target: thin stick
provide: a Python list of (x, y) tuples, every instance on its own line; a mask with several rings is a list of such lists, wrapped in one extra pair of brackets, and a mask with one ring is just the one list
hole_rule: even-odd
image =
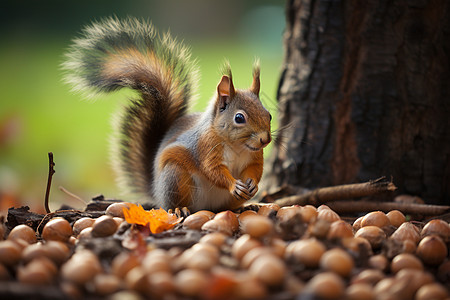
[(63, 192), (67, 194), (69, 196), (83, 203), (83, 204), (87, 205), (87, 202), (85, 201), (80, 197), (64, 188), (65, 187), (59, 186), (59, 189)]
[(444, 214), (450, 212), (450, 206), (435, 205), (406, 203), (388, 202), (362, 201), (338, 201), (326, 204), (337, 213), (349, 213), (366, 212), (378, 210), (385, 212), (388, 212), (392, 210), (398, 210), (405, 214), (411, 214), (427, 216), (435, 216)]
[(49, 161), (49, 169), (47, 185), (45, 197), (45, 201), (44, 203), (46, 212), (49, 213), (51, 212), (49, 206), (49, 198), (50, 190), (52, 179), (52, 177), (55, 172), (54, 168), (55, 164), (53, 160), (53, 153), (51, 152), (48, 153)]
[(386, 181), (384, 177), (375, 180), (363, 183), (342, 185), (329, 187), (319, 188), (305, 193), (301, 195), (296, 195), (282, 198), (274, 202), (280, 206), (301, 205), (311, 204), (316, 206), (330, 201), (341, 200), (345, 200), (373, 195), (389, 191), (394, 191), (398, 188), (390, 181)]

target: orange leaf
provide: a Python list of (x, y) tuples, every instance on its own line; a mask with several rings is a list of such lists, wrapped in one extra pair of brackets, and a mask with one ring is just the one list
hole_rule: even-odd
[(135, 224), (147, 226), (147, 223), (152, 233), (159, 233), (172, 228), (181, 221), (181, 219), (172, 214), (168, 214), (166, 211), (161, 208), (157, 210), (153, 209), (149, 211), (144, 210), (142, 206), (133, 204), (130, 204), (128, 209), (126, 206), (123, 210), (126, 221), (131, 224)]

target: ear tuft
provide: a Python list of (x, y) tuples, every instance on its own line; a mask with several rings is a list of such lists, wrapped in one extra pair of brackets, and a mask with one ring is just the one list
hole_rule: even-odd
[(260, 87), (260, 67), (259, 60), (256, 60), (254, 64), (253, 71), (253, 79), (252, 84), (250, 88), (250, 91), (259, 97)]

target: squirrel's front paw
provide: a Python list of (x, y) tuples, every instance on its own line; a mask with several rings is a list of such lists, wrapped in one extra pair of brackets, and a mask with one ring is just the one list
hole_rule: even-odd
[(256, 193), (258, 189), (258, 188), (256, 184), (253, 180), (249, 178), (245, 183), (238, 179), (235, 183), (233, 187), (232, 192), (233, 197), (240, 201), (246, 201), (253, 197)]

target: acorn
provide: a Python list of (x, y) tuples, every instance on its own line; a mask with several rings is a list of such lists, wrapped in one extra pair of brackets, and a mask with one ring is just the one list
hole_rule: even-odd
[(447, 243), (450, 242), (450, 226), (446, 221), (438, 219), (436, 219), (429, 221), (423, 228), (420, 235), (423, 237), (430, 235), (436, 235), (440, 236), (443, 240), (443, 241)]
[(70, 237), (73, 233), (72, 228), (69, 222), (63, 218), (59, 217), (55, 217), (50, 220), (44, 227), (42, 233), (42, 238), (45, 240), (54, 240), (64, 242), (68, 242)]
[(436, 235), (428, 235), (422, 239), (417, 247), (416, 252), (417, 256), (421, 258), (423, 262), (429, 265), (438, 265), (442, 263), (448, 254), (448, 250), (446, 245), (440, 236)]
[(370, 244), (373, 250), (374, 249), (378, 249), (381, 245), (382, 242), (386, 239), (386, 235), (384, 231), (379, 227), (378, 226), (374, 226), (368, 225), (370, 226), (366, 226), (362, 227), (356, 232), (355, 237), (361, 237), (366, 239)]
[(8, 240), (14, 240), (21, 239), (25, 241), (30, 244), (36, 243), (37, 239), (35, 231), (29, 226), (24, 224), (22, 224), (15, 226), (10, 232), (8, 238)]
[(406, 221), (406, 218), (404, 214), (398, 210), (390, 210), (386, 215), (388, 218), (390, 222), (390, 224), (398, 228), (399, 227)]
[(295, 259), (298, 262), (303, 264), (309, 268), (315, 268), (319, 266), (320, 259), (325, 252), (326, 248), (324, 244), (318, 240), (314, 238), (304, 239), (293, 242), (286, 247), (286, 257)]
[(321, 256), (320, 261), (320, 267), (325, 270), (333, 272), (343, 277), (348, 277), (353, 269), (355, 264), (353, 258), (345, 251), (339, 248), (335, 248), (327, 251)]
[(376, 226), (380, 228), (382, 228), (391, 225), (389, 219), (384, 212), (380, 211), (375, 211), (367, 213), (362, 219), (361, 222), (361, 227), (372, 226)]

